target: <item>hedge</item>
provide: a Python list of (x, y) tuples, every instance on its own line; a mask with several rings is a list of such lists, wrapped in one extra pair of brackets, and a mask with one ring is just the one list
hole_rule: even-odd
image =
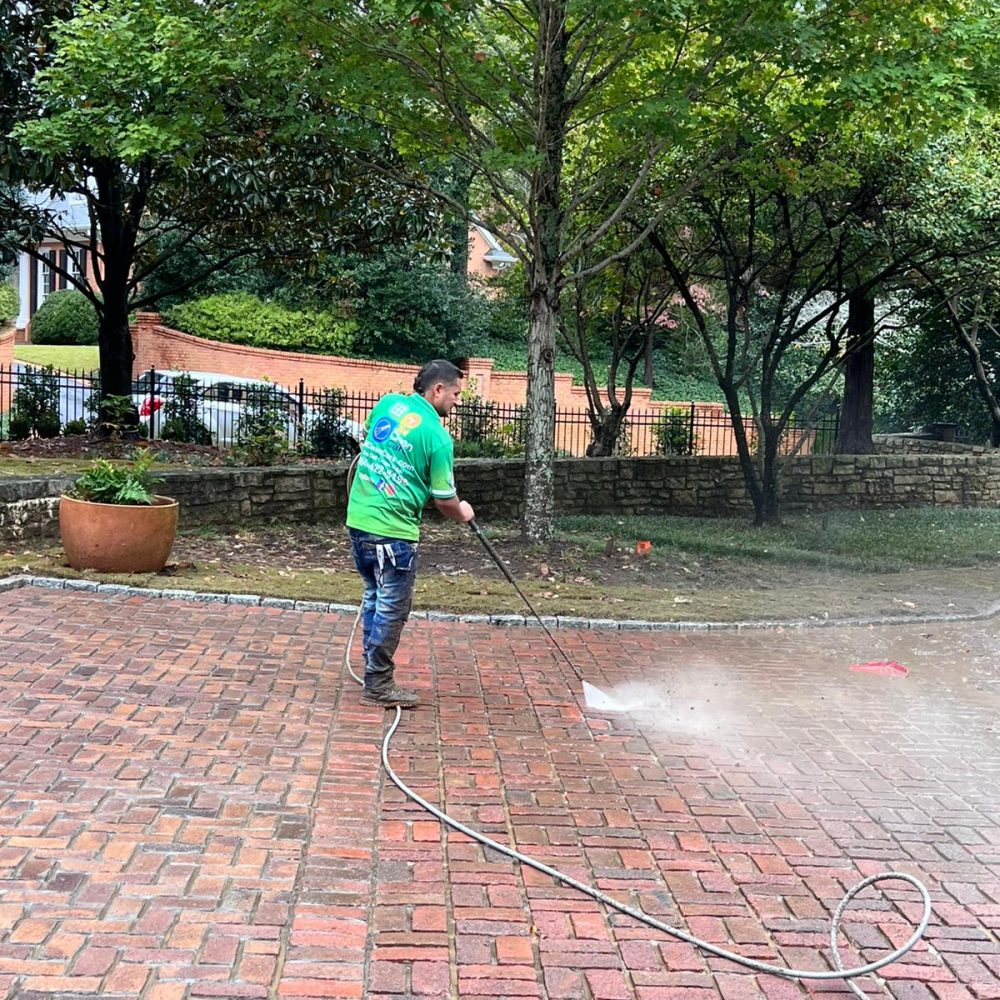
[(168, 325), (187, 333), (216, 341), (273, 349), (330, 354), (347, 354), (353, 346), (356, 323), (327, 312), (316, 310), (294, 310), (272, 302), (265, 302), (248, 293), (235, 292), (214, 295), (178, 304), (165, 311), (164, 318)]

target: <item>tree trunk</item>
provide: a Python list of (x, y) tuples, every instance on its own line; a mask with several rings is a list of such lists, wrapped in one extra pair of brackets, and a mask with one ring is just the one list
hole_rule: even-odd
[(763, 430), (760, 473), (760, 491), (753, 494), (754, 508), (754, 526), (759, 527), (778, 524), (780, 519), (778, 448), (780, 437), (780, 430), (769, 423)]
[(601, 419), (593, 429), (593, 438), (586, 451), (587, 457), (607, 457), (616, 454), (618, 441), (626, 414), (625, 408), (620, 406), (612, 406), (603, 414)]
[[(455, 215), (449, 225), (451, 246), (450, 271), (464, 282), (468, 280), (469, 240), (469, 222), (466, 217)], [(472, 178), (471, 172), (459, 162), (455, 161), (452, 168), (451, 196), (467, 209), (469, 205), (469, 196)]]
[(554, 366), (560, 303), (560, 265), (564, 223), (561, 189), (563, 154), (569, 108), (566, 99), (568, 74), (566, 59), (569, 37), (567, 33), (567, 0), (544, 0), (540, 4), (533, 96), (538, 116), (538, 129), (534, 141), (539, 160), (532, 174), (528, 215), (535, 219), (532, 258), (528, 276), (530, 296), (528, 344), (527, 426), (523, 536), (533, 543), (546, 541), (553, 535), (554, 499), (553, 467), (555, 423)]
[[(101, 382), (100, 431), (103, 437), (114, 433), (116, 426), (120, 431), (133, 432), (139, 425), (138, 413), (131, 397), (133, 351), (128, 319), (127, 294), (123, 284), (119, 294), (114, 296), (112, 302), (106, 296), (99, 322), (99, 349)], [(107, 397), (120, 397), (119, 403), (112, 402)], [(126, 408), (123, 404), (126, 397), (132, 404)], [(108, 286), (106, 282), (104, 295), (108, 296)]]
[(532, 292), (529, 323), (527, 380), (528, 384), (526, 413), (527, 419), (524, 516), (523, 521), (523, 534), (530, 542), (543, 542), (552, 537), (554, 511), (554, 488), (553, 475), (555, 420), (554, 373), (555, 343), (558, 320), (557, 307), (546, 293), (547, 289), (539, 289)]
[(870, 292), (855, 291), (850, 295), (848, 305), (848, 340), (844, 371), (845, 382), (835, 454), (871, 454), (874, 450), (872, 435), (873, 408), (875, 299)]
[(644, 352), (644, 362), (643, 385), (647, 388), (652, 389), (654, 384), (653, 353), (654, 351), (654, 342), (655, 332), (651, 323), (646, 332)]
[[(98, 331), (101, 381), (100, 423), (102, 435), (113, 434), (116, 429), (134, 432), (139, 422), (137, 410), (131, 399), (133, 350), (128, 322), (130, 277), (134, 261), (137, 226), (144, 210), (149, 171), (147, 166), (140, 167), (137, 189), (128, 201), (123, 165), (115, 161), (107, 161), (94, 171), (97, 188), (96, 208), (102, 253), (98, 281), (102, 298)], [(116, 404), (107, 397), (127, 397), (129, 405), (122, 399)]]

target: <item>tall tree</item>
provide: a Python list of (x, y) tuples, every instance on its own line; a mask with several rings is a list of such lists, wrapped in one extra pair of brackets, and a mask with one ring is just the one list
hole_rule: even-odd
[(560, 326), (559, 344), (580, 362), (593, 438), (586, 454), (592, 457), (610, 456), (617, 452), (631, 404), (640, 366), (648, 361), (649, 350), (663, 342), (675, 324), (670, 315), (671, 307), (676, 305), (676, 289), (656, 254), (644, 247), (625, 260), (614, 263), (600, 273), (574, 283)]
[[(993, 446), (1000, 444), (1000, 400), (998, 359), (1000, 310), (996, 289), (1000, 283), (1000, 120), (995, 113), (975, 115), (913, 155), (908, 184), (908, 202), (894, 226), (901, 229), (906, 239), (930, 248), (916, 267), (905, 274), (897, 295), (905, 296), (903, 321), (912, 329), (896, 334), (886, 350), (892, 370), (884, 388), (890, 399), (888, 408), (910, 421), (919, 416), (924, 423), (931, 415), (975, 426), (979, 422), (948, 386), (961, 388), (963, 381), (981, 401)], [(964, 377), (954, 369), (957, 358), (966, 361)], [(905, 345), (907, 357), (900, 357), (900, 347)], [(908, 398), (898, 399), (901, 388)]]
[[(551, 534), (553, 506), (554, 360), (563, 291), (633, 252), (678, 202), (693, 177), (710, 169), (738, 135), (754, 147), (800, 131), (805, 124), (852, 106), (899, 101), (884, 116), (918, 118), (933, 87), (944, 91), (968, 71), (960, 64), (974, 35), (982, 41), (983, 0), (926, 0), (918, 6), (880, 0), (803, 4), (790, 0), (657, 0), (641, 5), (621, 0), (559, 0), (412, 2), (373, 0), (347, 5), (311, 0), (329, 27), (327, 45), (352, 48), (357, 56), (340, 95), (391, 128), (410, 182), (462, 210), (433, 178), (441, 158), (457, 158), (478, 172), (478, 215), (524, 263), (529, 292), (527, 461), (524, 529), (536, 541)], [(622, 218), (642, 205), (640, 229), (598, 260), (592, 254)], [(956, 61), (956, 23), (963, 27)]]

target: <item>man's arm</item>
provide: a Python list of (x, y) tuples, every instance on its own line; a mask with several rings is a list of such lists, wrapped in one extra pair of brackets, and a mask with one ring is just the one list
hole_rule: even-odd
[(462, 523), (467, 523), (474, 519), (475, 514), (473, 508), (469, 503), (455, 496), (447, 499), (433, 498), (435, 506), (444, 517)]

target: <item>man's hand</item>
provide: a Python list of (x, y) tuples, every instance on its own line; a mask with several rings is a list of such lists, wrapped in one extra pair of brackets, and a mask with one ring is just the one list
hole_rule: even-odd
[(462, 523), (468, 523), (474, 519), (475, 515), (472, 505), (465, 501), (461, 501), (456, 497), (445, 500), (434, 499), (434, 503), (439, 512), (447, 518)]

